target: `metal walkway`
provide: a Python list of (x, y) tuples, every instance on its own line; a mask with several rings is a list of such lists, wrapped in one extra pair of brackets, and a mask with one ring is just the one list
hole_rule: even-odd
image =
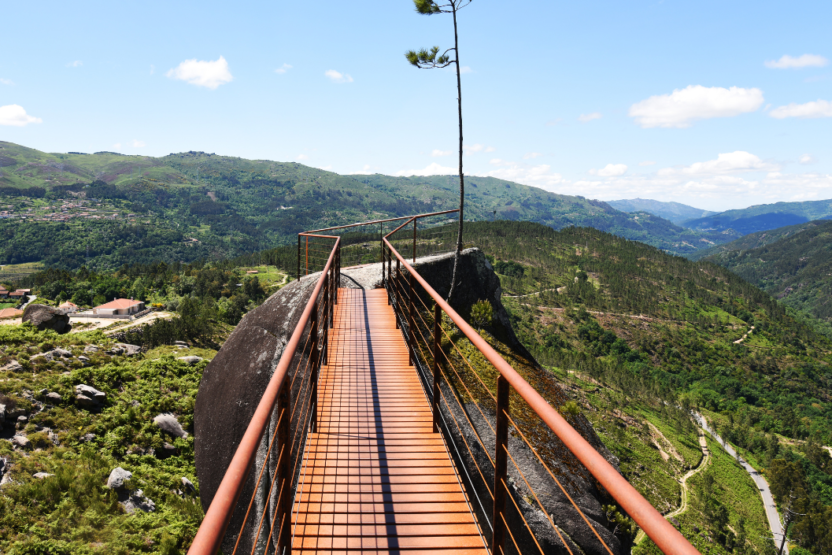
[(409, 366), (408, 349), (397, 324), (385, 290), (340, 289), (334, 312), (334, 327), (330, 331), (328, 363), (321, 367), (318, 389), (317, 430), (309, 435), (292, 514), (293, 552), (302, 554), (343, 552), (386, 553), (414, 550), (451, 555), (484, 555), (488, 553), (442, 436), (432, 429), (432, 411), (414, 366)]

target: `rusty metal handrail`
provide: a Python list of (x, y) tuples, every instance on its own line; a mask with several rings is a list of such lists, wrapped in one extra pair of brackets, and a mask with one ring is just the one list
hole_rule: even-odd
[[(336, 230), (347, 229), (402, 220), (406, 220), (403, 224), (381, 237), (388, 237), (406, 225), (419, 219), (447, 214), (458, 213), (460, 209), (451, 209), (437, 212), (368, 221), (357, 223), (331, 227), (322, 229), (305, 231), (298, 233), (297, 253), (297, 268), (296, 279), (301, 279), (301, 267), (302, 237), (306, 237), (305, 276), (309, 271), (309, 237), (326, 237), (328, 236), (316, 235), (324, 232), (328, 232)], [(414, 254), (415, 252), (415, 226), (414, 228)]]
[[(393, 247), (388, 238), (395, 230), (382, 239), (383, 243), (396, 258), (396, 264), (409, 272), (411, 280), (415, 279), (441, 310), (445, 312), (463, 334), (497, 370), (501, 378), (498, 383), (504, 380), (525, 400), (532, 409), (569, 450), (612, 496), (665, 554), (700, 555), (698, 551), (587, 441), (524, 379), (467, 323)], [(506, 447), (504, 430), (498, 430), (498, 440), (503, 439), (502, 445)], [(507, 395), (508, 388), (498, 392), (498, 397)], [(501, 418), (498, 410), (498, 425)]]
[[(334, 239), (335, 242), (327, 262), (292, 335), (287, 344), (270, 380), (217, 490), (189, 550), (189, 555), (214, 555), (219, 549), (245, 483), (255, 459), (255, 455), (284, 385), (293, 358), (303, 335), (306, 325), (317, 311), (318, 297), (331, 268), (334, 268), (335, 291), (339, 280), (338, 253), (340, 246), (340, 237), (315, 235), (316, 237)], [(336, 293), (332, 300), (337, 302)]]

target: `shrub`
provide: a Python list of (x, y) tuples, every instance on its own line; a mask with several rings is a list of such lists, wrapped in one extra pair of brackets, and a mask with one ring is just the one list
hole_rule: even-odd
[(471, 313), (471, 323), (478, 329), (480, 329), (491, 324), (493, 317), (493, 309), (489, 301), (485, 300), (479, 300), (472, 306)]

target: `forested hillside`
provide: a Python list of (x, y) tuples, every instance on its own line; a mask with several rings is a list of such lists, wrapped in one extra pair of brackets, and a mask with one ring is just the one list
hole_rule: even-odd
[[(819, 221), (772, 232), (774, 241), (766, 242), (767, 238), (758, 237), (746, 243), (745, 238), (731, 244), (726, 250), (711, 255), (706, 259), (729, 269), (749, 282), (757, 285), (790, 307), (816, 318), (825, 324), (824, 329), (832, 335), (832, 221)], [(753, 248), (744, 248), (747, 243)], [(760, 246), (752, 247), (757, 242)]]
[[(247, 160), (199, 152), (178, 153), (159, 158), (103, 153), (50, 154), (0, 141), (0, 264), (35, 262), (70, 269), (86, 264), (99, 269), (114, 269), (124, 264), (224, 259), (291, 242), (298, 231), (348, 223), (451, 209), (458, 204), (457, 184), (452, 177), (394, 177), (379, 175), (341, 175), (293, 163)], [(627, 214), (599, 201), (553, 193), (496, 178), (468, 177), (466, 219), (479, 220), (505, 219), (539, 222), (559, 229), (570, 225), (589, 226), (678, 253), (687, 253), (738, 238), (733, 232), (702, 233), (681, 228), (664, 219), (645, 213)]]
[[(830, 553), (825, 523), (832, 510), (832, 460), (819, 446), (832, 445), (832, 341), (791, 314), (782, 303), (723, 268), (708, 262), (694, 262), (592, 229), (570, 228), (558, 231), (532, 223), (500, 222), (469, 224), (466, 237), (491, 257), (503, 284), (503, 301), (524, 344), (562, 379), (608, 445), (621, 459), (624, 473), (657, 507), (678, 507), (679, 479), (702, 458), (689, 417), (673, 407), (695, 408), (712, 420), (721, 434), (770, 479), (773, 491), (782, 491), (785, 473), (774, 471), (787, 463), (801, 489), (800, 502), (807, 512), (799, 542), (817, 555)], [(701, 548), (721, 553), (766, 551), (766, 545), (754, 543), (767, 531), (762, 512), (746, 513), (760, 500), (756, 488), (737, 463), (711, 443), (711, 459), (706, 468), (690, 480), (691, 498), (688, 510), (679, 517), (683, 532)], [(705, 530), (713, 542), (703, 542), (694, 529)]]

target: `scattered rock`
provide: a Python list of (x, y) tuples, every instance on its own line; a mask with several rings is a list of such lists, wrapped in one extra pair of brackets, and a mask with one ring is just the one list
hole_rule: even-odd
[(84, 353), (90, 354), (98, 352), (101, 348), (95, 345), (87, 345), (84, 349)]
[(85, 384), (75, 385), (76, 401), (80, 406), (94, 407), (98, 406), (106, 400), (106, 394), (92, 387)]
[(60, 441), (58, 435), (52, 431), (48, 429), (48, 439), (54, 444), (52, 445), (58, 446), (60, 445)]
[(674, 517), (672, 517), (671, 516), (670, 521), (677, 529), (680, 528), (680, 524), (678, 520)]
[(16, 360), (13, 360), (1, 367), (0, 366), (0, 371), (17, 372), (23, 370), (23, 366)]
[(108, 352), (109, 354), (118, 355), (133, 356), (141, 352), (141, 347), (136, 345), (127, 344), (121, 343), (116, 343)]
[(42, 359), (48, 362), (54, 361), (54, 356), (51, 351), (48, 351), (43, 353), (37, 354), (30, 357), (30, 361), (34, 362)]
[(34, 478), (42, 480), (49, 477), (54, 476), (54, 474), (47, 473), (45, 472), (38, 472), (33, 475)]
[(17, 423), (20, 425), (25, 425), (28, 421), (28, 417), (24, 415), (22, 415), (17, 418)]
[(164, 459), (173, 456), (177, 455), (177, 448), (169, 443), (165, 442), (160, 450), (155, 453), (160, 459)]
[(30, 322), (41, 331), (49, 329), (53, 330), (60, 334), (68, 333), (72, 327), (69, 321), (69, 317), (65, 311), (60, 309), (39, 304), (30, 304), (25, 309), (22, 318), (22, 322)]
[(73, 356), (71, 355), (73, 354), (69, 351), (61, 348), (56, 348), (52, 350), (53, 357), (54, 356), (59, 356), (64, 358)]
[(188, 478), (182, 476), (181, 481), (184, 489), (186, 493), (191, 494), (195, 493), (196, 489), (194, 485)]
[(120, 502), (120, 504), (129, 515), (137, 510), (145, 512), (151, 512), (155, 511), (155, 503), (144, 495), (142, 490), (136, 490), (134, 493), (130, 494), (126, 501)]
[(83, 355), (79, 356), (76, 358), (86, 366), (89, 365), (90, 361), (91, 360), (87, 357)]
[(174, 341), (173, 345), (176, 347), (183, 348), (189, 348), (189, 344), (187, 342), (181, 341)]
[(58, 403), (62, 401), (62, 399), (61, 395), (55, 392), (50, 392), (45, 395), (45, 399), (46, 399), (51, 402)]
[(22, 449), (31, 449), (31, 443), (27, 437), (20, 435), (15, 435), (11, 440), (14, 445), (19, 447)]
[(141, 406), (141, 403), (137, 400), (133, 400), (129, 403), (132, 407), (136, 407)]
[(165, 432), (175, 437), (184, 438), (188, 435), (183, 429), (181, 425), (173, 414), (167, 413), (163, 413), (156, 416), (153, 421), (158, 426)]
[(45, 395), (48, 391), (47, 389), (41, 389), (40, 391), (39, 389), (38, 395), (42, 395), (41, 396)]
[(194, 365), (203, 360), (201, 357), (191, 355), (191, 356), (176, 357), (178, 358), (176, 359), (184, 362), (190, 365)]
[(106, 484), (109, 489), (119, 490), (124, 487), (124, 483), (132, 478), (132, 473), (120, 467), (117, 467), (111, 471)]
[(6, 414), (6, 405), (2, 404), (0, 404), (0, 430), (5, 422)]
[(86, 443), (88, 443), (92, 441), (97, 437), (96, 434), (91, 433), (87, 433), (80, 439)]

